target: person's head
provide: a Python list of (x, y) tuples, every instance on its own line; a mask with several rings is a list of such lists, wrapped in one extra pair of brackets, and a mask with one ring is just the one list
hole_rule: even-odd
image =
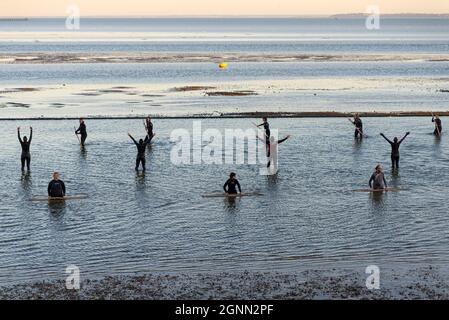
[(359, 118), (360, 116), (359, 112), (358, 114), (357, 112), (355, 115), (355, 118)]
[(143, 145), (144, 141), (143, 139), (140, 139), (139, 142), (140, 145)]
[(377, 171), (375, 172), (381, 173), (383, 170), (383, 168), (381, 164), (378, 164), (375, 169)]
[(147, 120), (151, 121), (149, 120), (151, 120), (151, 116), (149, 114), (147, 117)]
[(25, 144), (28, 140), (28, 139), (25, 135), (23, 138), (23, 142), (25, 142)]
[(263, 122), (267, 122), (268, 118), (267, 120), (267, 117), (263, 117), (262, 120), (263, 118)]
[(439, 116), (437, 115), (434, 116), (436, 117), (434, 118), (439, 119)]
[(53, 179), (55, 180), (59, 180), (60, 176), (60, 173), (58, 172), (54, 172), (53, 175)]
[(236, 179), (236, 173), (232, 172), (230, 174), (230, 179)]
[(393, 140), (396, 144), (398, 142), (398, 138), (396, 137), (395, 136)]
[(80, 125), (82, 123), (84, 123), (84, 118), (80, 118), (79, 121)]

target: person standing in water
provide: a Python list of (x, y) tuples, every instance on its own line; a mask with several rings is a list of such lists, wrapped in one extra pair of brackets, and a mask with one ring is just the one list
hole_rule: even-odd
[(354, 135), (356, 139), (357, 138), (360, 136), (360, 138), (363, 138), (363, 123), (360, 117), (360, 113), (356, 113), (354, 117), (354, 120), (348, 119), (352, 122), (355, 127), (355, 131)]
[(238, 187), (239, 193), (242, 193), (241, 187), (239, 182), (236, 177), (236, 175), (233, 171), (230, 175), (230, 177), (226, 182), (223, 187), (224, 190), (226, 194), (233, 195), (234, 195), (238, 194), (237, 189)]
[(146, 131), (147, 131), (147, 137), (150, 143), (154, 136), (153, 128), (153, 124), (151, 120), (151, 116), (149, 114), (144, 123)]
[(51, 198), (61, 198), (65, 197), (66, 193), (66, 190), (64, 182), (60, 179), (60, 175), (58, 172), (54, 172), (53, 175), (53, 180), (49, 182), (48, 189), (48, 196)]
[(75, 132), (75, 134), (80, 135), (81, 135), (81, 146), (85, 147), (85, 142), (87, 138), (87, 131), (85, 123), (83, 118), (80, 118), (79, 123), (80, 123), (79, 127)]
[(138, 152), (136, 159), (136, 165), (135, 170), (138, 171), (139, 169), (140, 164), (142, 164), (142, 167), (143, 171), (146, 171), (146, 159), (145, 155), (146, 147), (149, 143), (148, 136), (144, 139), (146, 140), (140, 139), (138, 143), (132, 136), (129, 132), (128, 135), (133, 141), (137, 148)]
[(21, 170), (24, 171), (25, 169), (25, 163), (29, 172), (30, 170), (30, 164), (31, 158), (30, 151), (30, 147), (32, 140), (33, 130), (31, 126), (30, 129), (30, 134), (29, 141), (26, 136), (21, 139), (20, 132), (20, 127), (18, 127), (17, 130), (18, 135), (18, 139), (21, 145), (22, 150), (21, 157)]
[(434, 135), (439, 136), (441, 135), (442, 131), (442, 122), (438, 115), (434, 115), (436, 116), (432, 116), (432, 122), (436, 124), (435, 125)]
[(383, 168), (380, 164), (376, 166), (375, 171), (372, 175), (369, 181), (369, 185), (371, 189), (378, 190), (387, 189), (387, 184), (384, 173), (383, 172)]
[[(273, 163), (273, 172), (277, 172), (278, 164), (278, 145), (284, 142), (289, 139), (292, 135), (287, 135), (285, 138), (280, 140), (276, 141), (275, 137), (273, 136), (270, 137), (270, 142), (268, 146), (267, 159), (267, 168), (270, 168)], [(262, 142), (265, 141), (258, 137)]]
[(392, 149), (391, 154), (392, 168), (395, 169), (399, 169), (399, 163), (400, 157), (399, 148), (401, 144), (410, 133), (411, 132), (407, 132), (403, 138), (399, 141), (397, 137), (394, 138), (393, 141), (389, 140), (383, 133), (380, 134), (386, 141), (390, 143)]
[(271, 135), (270, 126), (268, 122), (267, 117), (263, 117), (263, 123), (257, 126), (258, 128), (262, 126), (264, 127), (265, 136), (265, 140), (267, 157), (270, 157), (270, 139)]

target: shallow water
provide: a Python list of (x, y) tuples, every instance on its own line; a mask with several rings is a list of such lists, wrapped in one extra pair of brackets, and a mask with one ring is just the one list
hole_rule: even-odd
[[(271, 119), (271, 128), (280, 128), (280, 136), (290, 133), (295, 136), (280, 147), (280, 171), (276, 177), (259, 176), (259, 165), (194, 165), (174, 166), (170, 160), (170, 132), (177, 128), (193, 128), (190, 120), (155, 120), (156, 140), (147, 155), (148, 171), (146, 175), (136, 174), (134, 168), (135, 147), (126, 136), (127, 131), (143, 136), (142, 123), (137, 120), (93, 120), (88, 122), (89, 137), (85, 152), (81, 152), (71, 128), (77, 123), (66, 121), (32, 121), (35, 132), (32, 144), (32, 171), (30, 175), (21, 175), (19, 164), (20, 152), (15, 128), (20, 125), (25, 134), (27, 122), (1, 121), (2, 151), (0, 155), (2, 178), (0, 182), (0, 285), (33, 280), (65, 278), (65, 268), (71, 263), (81, 268), (82, 278), (148, 272), (207, 272), (248, 270), (293, 272), (309, 268), (335, 268), (375, 263), (382, 267), (398, 265), (409, 267), (422, 264), (444, 265), (449, 263), (447, 248), (449, 241), (448, 191), (449, 187), (445, 173), (449, 168), (448, 138), (445, 134), (439, 141), (431, 134), (432, 124), (428, 118), (365, 118), (367, 138), (359, 144), (352, 139), (353, 130), (347, 119), (324, 119)], [(87, 200), (53, 204), (28, 201), (32, 196), (44, 195), (52, 170), (60, 170), (70, 194), (89, 193)], [(219, 191), (231, 169), (236, 172), (245, 191), (260, 190), (265, 196), (243, 198), (234, 202), (223, 199), (203, 199), (200, 194)], [(389, 185), (410, 190), (376, 196), (366, 193), (353, 193), (353, 189), (365, 188), (373, 169), (379, 161), (384, 163)], [(391, 175), (389, 160), (390, 146), (378, 135), (381, 130), (389, 137), (411, 131), (411, 135), (401, 147), (401, 168), (399, 174)], [(202, 120), (202, 128), (251, 128), (252, 119)]]

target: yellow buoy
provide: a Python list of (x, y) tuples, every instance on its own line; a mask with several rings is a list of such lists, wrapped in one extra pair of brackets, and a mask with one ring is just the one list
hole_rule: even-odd
[(222, 62), (224, 63), (220, 63), (219, 66), (220, 69), (227, 69), (229, 65), (227, 64), (229, 63)]

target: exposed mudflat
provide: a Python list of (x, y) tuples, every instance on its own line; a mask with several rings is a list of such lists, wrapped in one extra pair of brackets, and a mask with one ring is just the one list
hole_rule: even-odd
[(385, 273), (380, 290), (370, 290), (366, 288), (366, 280), (367, 274), (332, 270), (328, 271), (307, 271), (296, 274), (266, 273), (255, 273), (251, 272), (185, 275), (155, 275), (151, 274), (139, 276), (107, 277), (100, 280), (81, 280), (81, 287), (80, 291), (66, 290), (65, 281), (45, 282), (38, 282), (0, 288), (0, 299), (63, 299), (86, 300), (90, 299), (111, 300), (121, 299), (132, 300), (191, 300), (222, 299), (226, 300), (237, 299), (273, 299), (277, 300), (292, 299), (313, 299), (317, 300), (340, 299), (449, 299), (449, 284), (439, 271), (430, 266), (411, 270)]

